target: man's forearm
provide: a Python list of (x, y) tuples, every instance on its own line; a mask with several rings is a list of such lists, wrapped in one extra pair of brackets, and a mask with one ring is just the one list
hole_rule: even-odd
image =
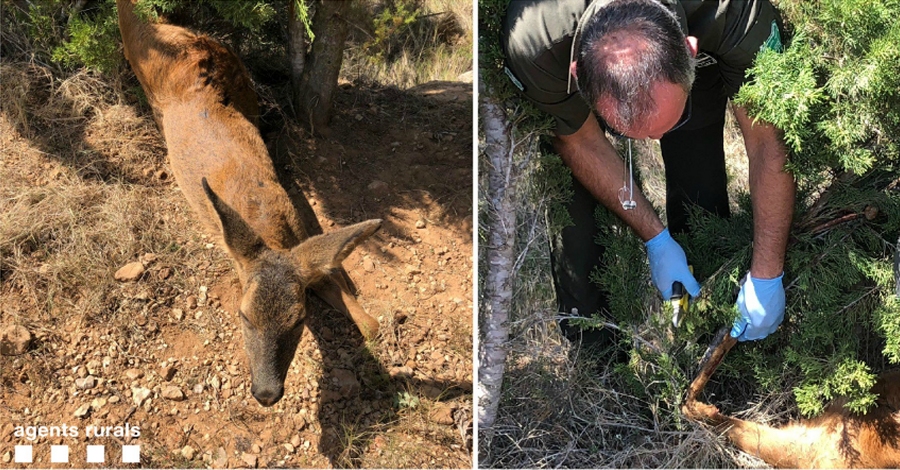
[(793, 176), (784, 169), (787, 157), (786, 151), (776, 128), (770, 124), (759, 122), (753, 123), (743, 108), (735, 107), (735, 114), (741, 127), (747, 149), (749, 162), (749, 180), (754, 221), (753, 252), (750, 272), (752, 277), (760, 279), (770, 279), (778, 276), (783, 272), (785, 253), (791, 225), (795, 198), (795, 185)]
[(664, 228), (653, 207), (636, 187), (633, 197), (637, 204), (633, 210), (625, 210), (620, 203), (618, 197), (618, 190), (622, 187), (625, 170), (624, 163), (604, 135), (595, 118), (591, 116), (575, 134), (554, 138), (554, 145), (564, 162), (581, 184), (586, 187), (598, 201), (611, 210), (629, 225), (642, 240), (647, 241), (661, 232)]

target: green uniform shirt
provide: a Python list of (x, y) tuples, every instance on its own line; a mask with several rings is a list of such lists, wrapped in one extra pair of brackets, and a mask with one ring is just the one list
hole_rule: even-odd
[[(573, 36), (583, 13), (593, 0), (511, 0), (507, 10), (502, 41), (507, 61), (507, 74), (516, 86), (541, 109), (556, 118), (558, 135), (567, 135), (576, 132), (584, 123), (591, 111), (588, 105), (576, 91), (569, 92), (569, 68)], [(776, 11), (768, 0), (658, 0), (673, 10), (686, 34), (697, 37), (699, 42), (698, 67), (717, 66), (725, 85), (725, 90), (730, 98), (747, 79), (747, 69), (751, 67), (754, 57), (764, 47), (780, 49), (781, 44)], [(614, 0), (594, 0), (606, 3)]]

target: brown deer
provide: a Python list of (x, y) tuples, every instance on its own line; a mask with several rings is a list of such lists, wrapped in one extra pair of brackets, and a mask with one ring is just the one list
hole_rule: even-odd
[(381, 226), (381, 220), (370, 220), (310, 238), (285, 189), (279, 184), (275, 169), (255, 124), (258, 114), (257, 98), (246, 70), (237, 55), (213, 39), (172, 25), (146, 23), (135, 16), (133, 0), (117, 0), (119, 26), (123, 39), (125, 55), (145, 91), (167, 145), (169, 162), (180, 188), (209, 233), (219, 239), (233, 259), (243, 290), (239, 311), (252, 379), (251, 393), (260, 404), (270, 407), (283, 396), (285, 377), (297, 348), (306, 316), (305, 289), (309, 287), (332, 306), (348, 315), (367, 339), (376, 336), (379, 323), (365, 312), (351, 293), (340, 264), (352, 250)]
[(730, 327), (719, 332), (701, 362), (700, 371), (690, 386), (682, 411), (690, 419), (711, 424), (724, 431), (727, 438), (742, 451), (760, 458), (770, 465), (781, 468), (897, 468), (900, 464), (900, 370), (889, 371), (880, 375), (872, 391), (879, 396), (876, 405), (863, 415), (856, 415), (845, 409), (846, 398), (839, 398), (830, 403), (822, 415), (812, 419), (793, 422), (778, 428), (739, 419), (722, 414), (715, 406), (700, 402), (697, 398), (718, 365), (737, 340), (729, 336)]

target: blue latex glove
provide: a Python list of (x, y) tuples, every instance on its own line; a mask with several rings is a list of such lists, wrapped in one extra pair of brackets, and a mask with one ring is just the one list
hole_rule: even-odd
[(667, 227), (659, 234), (650, 240), (646, 244), (651, 272), (651, 279), (662, 295), (663, 299), (670, 299), (673, 292), (673, 283), (677, 281), (681, 282), (692, 297), (697, 297), (700, 292), (700, 286), (689, 269), (685, 253), (678, 243), (672, 238)]
[(764, 338), (775, 331), (783, 321), (785, 310), (785, 293), (782, 281), (783, 274), (773, 279), (758, 279), (751, 277), (748, 272), (743, 281), (736, 303), (741, 317), (736, 320), (729, 335), (741, 341), (756, 340)]

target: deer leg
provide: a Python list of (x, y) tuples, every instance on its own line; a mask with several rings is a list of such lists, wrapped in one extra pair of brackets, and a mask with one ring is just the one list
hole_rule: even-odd
[(355, 297), (351, 292), (343, 276), (343, 269), (333, 272), (330, 276), (311, 288), (320, 297), (334, 308), (341, 311), (353, 321), (367, 340), (374, 338), (377, 334), (379, 329), (379, 322), (371, 316), (360, 306)]
[(708, 381), (729, 350), (736, 344), (737, 340), (729, 335), (730, 327), (723, 327), (714, 338), (700, 364), (700, 370), (690, 385), (688, 390), (687, 397), (682, 407), (682, 412), (689, 418), (697, 420), (705, 419), (715, 424), (722, 423), (725, 419), (715, 406), (698, 401), (698, 397), (706, 385)]

